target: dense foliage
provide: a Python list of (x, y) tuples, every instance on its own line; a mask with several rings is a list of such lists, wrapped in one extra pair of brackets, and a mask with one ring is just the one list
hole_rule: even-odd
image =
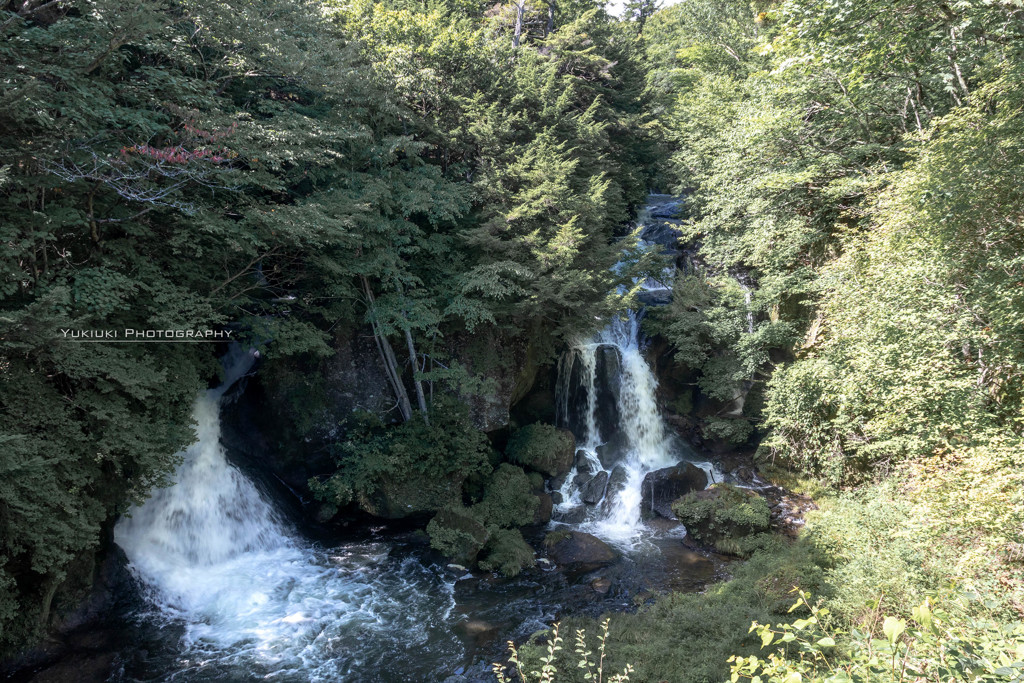
[[(195, 395), (216, 371), (214, 344), (86, 344), (63, 339), (62, 330), (224, 329), (261, 347), (265, 357), (329, 354), (332, 331), (369, 325), (403, 419), (431, 413), (423, 379), (467, 383), (445, 346), (445, 335), (490, 325), (507, 335), (529, 335), (539, 349), (593, 321), (583, 313), (601, 307), (627, 273), (610, 272), (621, 248), (612, 243), (646, 191), (653, 150), (640, 40), (592, 2), (565, 3), (541, 25), (532, 17), (516, 31), (508, 10), (452, 1), (332, 4), (302, 0), (239, 2), (80, 0), (59, 2), (0, 2), (0, 228), (0, 373), (3, 377), (0, 472), (0, 647), (7, 649), (45, 626), (73, 561), (93, 553), (104, 525), (170, 475), (190, 434), (188, 412)], [(389, 445), (362, 444), (380, 457), (367, 459), (362, 468), (380, 468), (401, 437)], [(366, 476), (350, 472), (358, 489)]]
[[(382, 518), (429, 512), (431, 543), (451, 556), (512, 575), (534, 560), (517, 527), (534, 522), (541, 503), (536, 478), (499, 458), (465, 413), (442, 397), (484, 391), (452, 348), (454, 338), (485, 330), (496, 339), (528, 339), (533, 363), (635, 296), (634, 275), (653, 265), (625, 228), (650, 186), (686, 194), (685, 257), (671, 303), (647, 317), (693, 380), (705, 438), (759, 446), (759, 461), (797, 470), (828, 490), (821, 513), (794, 545), (758, 534), (730, 551), (754, 556), (704, 595), (672, 596), (616, 621), (608, 635), (617, 671), (633, 662), (636, 680), (723, 680), (732, 654), (736, 676), (894, 678), (879, 652), (924, 671), (950, 661), (950, 642), (963, 642), (1001, 663), (1020, 639), (1011, 622), (1024, 612), (1024, 256), (1024, 8), (1019, 0), (685, 0), (657, 12), (648, 0), (627, 2), (630, 20), (618, 21), (592, 0), (529, 4), (427, 1), (193, 0), (0, 1), (0, 471), (0, 652), (41, 634), (89, 574), (92, 555), (115, 517), (167, 480), (192, 435), (187, 418), (194, 396), (216, 375), (214, 344), (129, 344), (67, 339), (64, 330), (219, 330), (260, 348), (266, 358), (330, 356), (340, 329), (374, 340), (400, 425), (352, 418), (334, 448), (336, 468), (314, 484), (329, 506), (355, 502)], [(549, 475), (564, 471), (574, 449), (565, 432), (536, 424), (512, 433), (506, 459)], [(750, 622), (782, 624), (793, 585), (812, 591), (828, 610), (801, 657), (790, 650), (752, 661), (762, 645), (804, 630), (810, 618), (750, 633)], [(693, 526), (733, 514), (694, 497), (677, 507)], [(952, 584), (995, 596), (988, 605), (944, 593), (922, 610), (923, 598)], [(768, 513), (760, 501), (736, 512), (760, 533)], [(1001, 666), (976, 669), (998, 679)]]

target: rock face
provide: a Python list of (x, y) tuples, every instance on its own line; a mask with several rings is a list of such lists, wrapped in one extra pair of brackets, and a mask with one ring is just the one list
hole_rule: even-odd
[(540, 493), (538, 496), (540, 502), (534, 515), (533, 525), (538, 526), (544, 525), (550, 522), (553, 510), (554, 503), (552, 495), (547, 493)]
[(606, 471), (599, 472), (583, 485), (581, 492), (581, 499), (588, 504), (598, 504), (604, 496), (609, 479), (609, 475)]
[(644, 517), (660, 516), (669, 519), (676, 519), (671, 507), (673, 502), (688, 493), (705, 489), (709, 482), (704, 471), (689, 462), (676, 466), (657, 470), (647, 474), (642, 483), (642, 498), (641, 509)]
[(608, 564), (616, 560), (616, 553), (604, 542), (592, 535), (577, 531), (559, 530), (550, 533), (545, 537), (543, 544), (551, 558), (558, 564), (576, 567), (594, 567)]
[[(610, 437), (619, 422), (618, 403), (621, 387), (620, 357), (616, 348), (608, 345), (601, 345), (594, 350), (594, 391), (597, 409), (596, 419), (598, 430), (604, 439)], [(584, 363), (576, 358), (571, 369), (568, 384), (570, 393), (566, 398), (566, 422), (575, 434), (585, 434), (587, 422), (589, 381)]]
[(505, 334), (490, 328), (477, 330), (474, 334), (454, 334), (449, 336), (447, 343), (448, 350), (471, 374), (487, 383), (487, 389), (474, 394), (463, 395), (463, 399), (470, 409), (470, 417), (474, 426), (486, 433), (509, 426), (511, 406), (527, 396), (534, 385), (540, 367), (536, 357), (526, 340)]

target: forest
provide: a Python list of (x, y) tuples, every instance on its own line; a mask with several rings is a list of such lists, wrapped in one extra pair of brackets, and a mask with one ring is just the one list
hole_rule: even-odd
[[(615, 442), (601, 420), (626, 422), (630, 352), (655, 375), (648, 397), (667, 433), (727, 480), (668, 502), (692, 549), (720, 569), (700, 590), (627, 591), (620, 575), (585, 574), (585, 582), (610, 581), (621, 604), (552, 600), (539, 611), (558, 634), (516, 624), (466, 659), (388, 678), (378, 669), (177, 669), (189, 680), (361, 680), (723, 682), (1022, 680), (1024, 666), (1024, 0), (629, 0), (623, 8), (595, 0), (221, 0), (2, 0), (0, 4), (0, 657), (0, 671), (25, 681), (67, 652), (69, 637), (127, 609), (109, 594), (149, 595), (125, 536), (160, 492), (181, 489), (191, 444), (219, 443), (269, 498), (293, 499), (295, 513), (268, 513), (263, 528), (324, 547), (379, 524), (425, 540), (416, 557), (504, 582), (533, 581), (579, 531), (557, 516), (590, 441), (572, 420), (580, 366), (600, 378), (614, 364), (618, 409), (588, 408), (593, 445)], [(214, 331), (241, 344), (256, 365), (234, 392), (225, 343), (75, 343), (68, 331)], [(749, 480), (805, 504), (793, 529), (778, 530), (776, 504)], [(121, 673), (37, 680), (171, 680), (171, 667), (143, 675), (120, 653)], [(274, 545), (257, 533), (244, 551), (307, 548), (298, 540)], [(195, 398), (216, 386), (211, 433)], [(613, 342), (607, 330), (633, 321), (637, 337)], [(226, 511), (233, 520), (262, 518), (247, 507)], [(662, 195), (674, 198), (669, 213), (649, 208)], [(207, 642), (183, 625), (181, 643)], [(671, 290), (652, 303), (655, 279)], [(117, 570), (134, 578), (103, 587)]]

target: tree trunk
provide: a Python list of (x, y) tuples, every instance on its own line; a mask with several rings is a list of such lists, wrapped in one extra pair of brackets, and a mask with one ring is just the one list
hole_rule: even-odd
[(525, 11), (525, 0), (519, 0), (516, 5), (516, 20), (513, 41), (513, 46), (517, 48), (520, 45), (524, 13)]
[(545, 36), (546, 37), (554, 31), (555, 25), (555, 17), (556, 5), (555, 0), (549, 0), (548, 4), (547, 21)]
[[(396, 357), (390, 344), (371, 317), (371, 325), (375, 341), (383, 363), (387, 377), (398, 402), (403, 421), (408, 421), (412, 416), (412, 407), (407, 391), (402, 383)], [(361, 277), (369, 308), (374, 308), (374, 297), (366, 277)]]
[(417, 370), (417, 357), (413, 339), (410, 328), (406, 327), (404, 331), (409, 353), (411, 369), (413, 376), (413, 382), (416, 392), (420, 410), (425, 423), (429, 426), (429, 420), (427, 406), (423, 390), (421, 381), (415, 377)]

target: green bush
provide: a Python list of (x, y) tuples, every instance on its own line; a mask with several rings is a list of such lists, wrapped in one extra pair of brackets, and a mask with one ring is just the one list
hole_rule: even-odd
[(526, 542), (519, 531), (515, 529), (500, 529), (493, 532), (485, 548), (486, 556), (479, 564), (480, 568), (486, 571), (500, 571), (505, 577), (512, 577), (518, 575), (522, 569), (535, 566), (534, 551)]
[(471, 566), (475, 562), (478, 554), (488, 541), (490, 534), (484, 525), (472, 511), (459, 507), (441, 509), (428, 524), (426, 530), (430, 538), (431, 547), (453, 560)]
[(538, 496), (533, 493), (530, 479), (520, 467), (503, 463), (495, 471), (488, 480), (483, 499), (473, 508), (488, 526), (503, 527), (517, 527), (531, 524), (539, 503)]
[(431, 412), (429, 425), (417, 417), (395, 426), (386, 426), (374, 415), (367, 413), (358, 414), (349, 429), (346, 440), (336, 445), (334, 451), (338, 466), (337, 472), (325, 480), (310, 480), (310, 487), (321, 501), (344, 506), (354, 497), (376, 514), (375, 509), (416, 512), (435, 510), (461, 501), (461, 483), (469, 475), (489, 471), (489, 446), (485, 435), (471, 424), (466, 406), (440, 397)]
[(506, 455), (510, 461), (549, 476), (557, 476), (569, 470), (575, 453), (575, 442), (570, 432), (547, 424), (535, 423), (516, 430), (510, 438), (506, 448)]
[(768, 530), (770, 522), (770, 510), (765, 500), (752, 492), (726, 484), (718, 484), (706, 490), (688, 493), (673, 504), (672, 509), (687, 528), (687, 533), (699, 543), (713, 546), (724, 552), (749, 556), (762, 542), (753, 538)]
[[(635, 667), (634, 680), (641, 681), (683, 683), (709, 683), (727, 680), (729, 673), (728, 656), (738, 653), (755, 653), (761, 642), (747, 633), (751, 621), (783, 618), (792, 602), (791, 590), (794, 585), (806, 586), (817, 592), (827, 592), (823, 572), (814, 548), (806, 544), (776, 539), (769, 547), (755, 553), (749, 560), (731, 567), (733, 579), (711, 585), (702, 593), (677, 593), (662, 596), (633, 613), (615, 613), (608, 636), (608, 652), (604, 669), (621, 671), (628, 663)], [(542, 658), (546, 656), (546, 645), (535, 640), (520, 646), (519, 653), (528, 672), (538, 669)], [(593, 629), (598, 625), (593, 619), (571, 617), (562, 620), (562, 630)], [(574, 670), (578, 658), (571, 653), (560, 653), (554, 663), (560, 672)]]
[(790, 623), (779, 623), (774, 627), (754, 621), (749, 630), (760, 638), (763, 649), (775, 644), (776, 648), (767, 658), (754, 655), (730, 657), (732, 682), (744, 678), (757, 682), (798, 683), (803, 680), (841, 682), (878, 680), (899, 683), (903, 681), (1019, 681), (1024, 673), (1024, 623), (1001, 624), (992, 619), (976, 616), (979, 596), (970, 594), (954, 599), (926, 599), (913, 609), (910, 621), (891, 615), (879, 614), (875, 630), (852, 629), (848, 632), (828, 627), (829, 609), (811, 604), (808, 593), (798, 590), (799, 597), (790, 610), (805, 609), (811, 613)]

